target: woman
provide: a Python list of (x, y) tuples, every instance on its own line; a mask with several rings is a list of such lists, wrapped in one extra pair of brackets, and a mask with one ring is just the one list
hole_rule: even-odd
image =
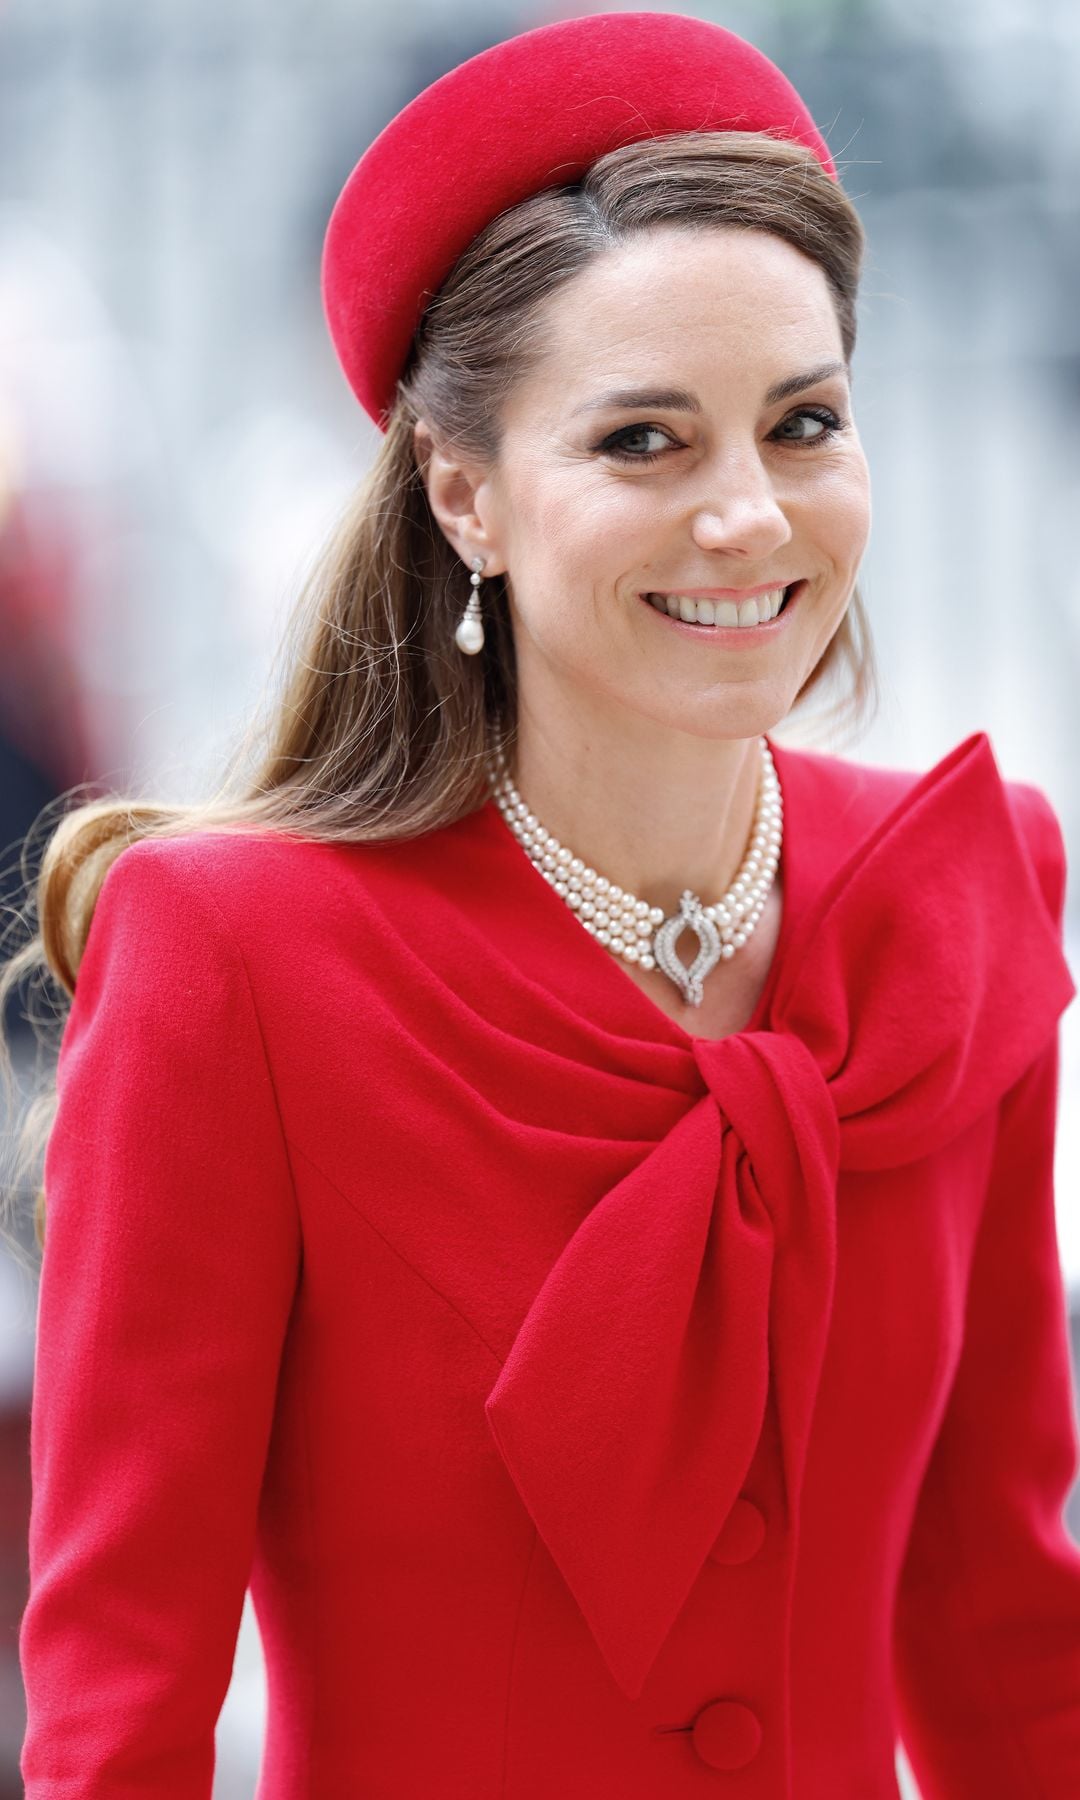
[(772, 731), (845, 662), (864, 702), (870, 672), (855, 579), (870, 524), (867, 473), (850, 406), (861, 229), (814, 122), (782, 74), (749, 44), (703, 21), (643, 13), (580, 18), (527, 33), (466, 62), (405, 107), (358, 162), (329, 221), (323, 294), (343, 368), (386, 439), (299, 628), (265, 756), (237, 795), (199, 810), (99, 802), (67, 817), (49, 844), (39, 891), (50, 968), (72, 995), (48, 1151), (32, 1450), (31, 1591), (20, 1640), (30, 1712), (22, 1762), (29, 1798), (210, 1795), (214, 1734), (249, 1579), (268, 1661), (269, 1715), (260, 1800), (380, 1795), (428, 1800), (672, 1800), (709, 1791), (801, 1800), (893, 1797), (898, 1732), (927, 1799), (1080, 1793), (1080, 1558), (1060, 1518), (1077, 1462), (1052, 1182), (1059, 1017), (1076, 991), (1061, 946), (1065, 867), (1059, 822), (1039, 789), (1002, 778), (984, 732), (919, 776), (783, 746)]

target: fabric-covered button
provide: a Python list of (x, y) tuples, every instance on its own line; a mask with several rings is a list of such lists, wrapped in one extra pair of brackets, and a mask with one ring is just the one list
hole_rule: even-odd
[(716, 1700), (706, 1705), (694, 1721), (692, 1739), (696, 1751), (705, 1763), (716, 1769), (729, 1770), (740, 1768), (749, 1762), (757, 1752), (762, 1736), (760, 1722), (752, 1710), (738, 1701)]
[(755, 1555), (762, 1545), (765, 1535), (765, 1521), (760, 1509), (749, 1500), (739, 1496), (734, 1502), (721, 1530), (709, 1552), (709, 1556), (718, 1563), (735, 1564), (747, 1561)]

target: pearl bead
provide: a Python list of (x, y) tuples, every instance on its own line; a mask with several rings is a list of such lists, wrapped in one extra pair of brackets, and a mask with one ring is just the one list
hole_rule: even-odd
[(455, 641), (459, 649), (466, 654), (475, 654), (482, 650), (484, 643), (484, 629), (482, 620), (464, 616), (455, 630)]
[[(650, 970), (658, 966), (651, 947), (654, 931), (666, 922), (663, 910), (627, 892), (585, 864), (543, 827), (509, 779), (504, 751), (500, 748), (488, 770), (496, 806), (540, 873), (578, 917), (590, 936), (627, 962)], [(761, 915), (781, 857), (783, 800), (769, 746), (761, 737), (759, 787), (751, 834), (741, 867), (723, 898), (700, 909), (717, 933), (718, 960), (729, 960), (749, 939)], [(474, 636), (483, 642), (482, 620), (465, 618), (459, 628), (458, 643), (466, 649), (461, 637)], [(668, 962), (664, 973), (675, 980)], [(685, 979), (678, 983), (687, 996)]]

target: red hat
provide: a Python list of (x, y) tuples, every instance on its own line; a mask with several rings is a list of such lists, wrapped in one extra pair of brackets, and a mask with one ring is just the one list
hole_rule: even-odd
[(479, 53), (428, 86), (389, 122), (357, 162), (335, 203), (325, 236), (321, 292), (334, 346), (352, 390), (382, 430), (422, 312), (471, 240), (496, 215), (535, 192), (576, 182), (599, 156), (628, 143), (690, 130), (747, 130), (795, 140), (811, 150), (833, 180), (838, 178), (830, 153), (798, 91), (764, 53), (729, 30), (704, 20), (665, 12), (592, 14), (532, 29)]

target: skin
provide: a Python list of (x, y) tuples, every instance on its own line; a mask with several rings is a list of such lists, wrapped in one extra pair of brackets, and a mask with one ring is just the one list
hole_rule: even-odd
[[(519, 678), (519, 744), (514, 779), (533, 811), (561, 841), (623, 888), (671, 913), (688, 885), (706, 901), (719, 897), (738, 871), (751, 831), (759, 763), (758, 736), (781, 723), (846, 614), (870, 528), (870, 477), (853, 418), (848, 373), (842, 370), (771, 406), (763, 398), (772, 384), (844, 359), (829, 285), (818, 265), (786, 242), (762, 231), (654, 229), (602, 254), (544, 303), (545, 352), (504, 405), (499, 453), (492, 463), (470, 461), (439, 446), (425, 420), (416, 426), (416, 447), (434, 517), (467, 566), (481, 555), (488, 575), (506, 571)], [(732, 648), (672, 631), (640, 598), (642, 592), (786, 584), (803, 576), (810, 584), (773, 640)], [(778, 928), (779, 870), (773, 902), (744, 948), (705, 983), (734, 989), (761, 971)], [(660, 407), (591, 410), (590, 402), (612, 387), (687, 389), (699, 401), (697, 412)], [(683, 1006), (665, 976), (620, 964), (656, 999), (678, 1015)], [(843, 427), (828, 437), (806, 407), (826, 408)], [(607, 441), (615, 431), (637, 462), (618, 458)], [(679, 948), (688, 962), (694, 939), (684, 932)]]

